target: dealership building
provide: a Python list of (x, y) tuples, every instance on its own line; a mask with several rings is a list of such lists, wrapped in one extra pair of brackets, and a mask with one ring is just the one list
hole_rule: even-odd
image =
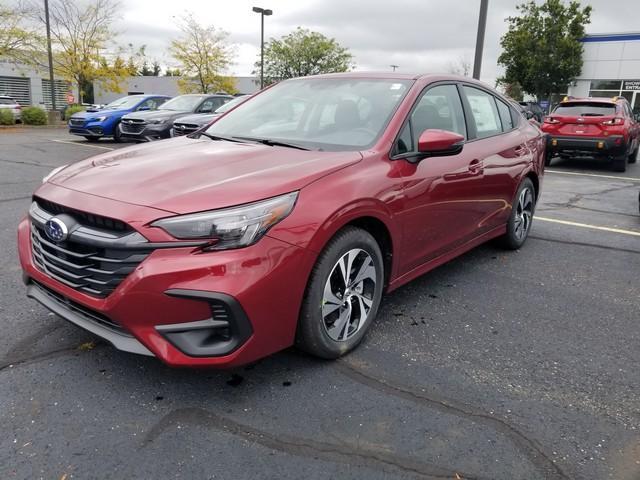
[[(20, 105), (30, 105), (39, 106), (46, 109), (51, 109), (51, 84), (48, 71), (35, 68), (0, 57), (0, 95), (8, 95), (15, 99)], [(54, 80), (57, 107), (67, 103), (67, 96), (74, 90), (69, 82), (62, 80)]]
[(596, 34), (586, 36), (582, 41), (584, 47), (582, 72), (568, 89), (568, 94), (577, 97), (607, 97), (622, 96), (628, 99), (635, 113), (640, 111), (640, 32), (632, 33)]

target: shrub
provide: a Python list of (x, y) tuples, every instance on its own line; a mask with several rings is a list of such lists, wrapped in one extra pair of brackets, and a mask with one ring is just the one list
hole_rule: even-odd
[(7, 109), (0, 109), (0, 125), (13, 125), (15, 122), (14, 116), (11, 110)]
[(65, 111), (65, 120), (69, 120), (69, 119), (73, 114), (79, 112), (84, 111), (86, 110), (84, 106), (75, 104), (67, 107)]
[(23, 107), (22, 110), (22, 123), (29, 125), (45, 125), (48, 123), (47, 114), (44, 110), (38, 107)]

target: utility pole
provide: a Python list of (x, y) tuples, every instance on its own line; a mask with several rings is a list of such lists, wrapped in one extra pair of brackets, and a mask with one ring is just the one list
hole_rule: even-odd
[(51, 41), (50, 24), (49, 9), (48, 0), (44, 0), (45, 14), (46, 30), (47, 42), (48, 56), (49, 68), (50, 86), (51, 96), (52, 110), (55, 119), (56, 111), (57, 111), (55, 94), (54, 73), (52, 52)]
[(481, 0), (480, 11), (478, 26), (473, 73), (473, 78), (479, 80), (480, 76), (482, 60), (484, 42), (488, 5), (488, 0)]
[(269, 9), (265, 9), (260, 7), (252, 7), (253, 12), (260, 13), (261, 15), (261, 50), (260, 83), (260, 88), (263, 89), (264, 87), (264, 16), (269, 16), (273, 14), (273, 11)]

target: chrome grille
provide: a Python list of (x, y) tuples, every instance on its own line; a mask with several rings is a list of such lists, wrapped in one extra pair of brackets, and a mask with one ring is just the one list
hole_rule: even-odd
[(120, 124), (121, 129), (125, 133), (139, 133), (143, 131), (147, 123), (143, 120), (133, 119), (123, 119)]
[(93, 296), (104, 298), (114, 291), (118, 286), (152, 251), (144, 237), (135, 231), (98, 229), (83, 225), (82, 214), (76, 217), (72, 214), (61, 214), (72, 223), (67, 241), (55, 243), (47, 237), (44, 226), (47, 221), (54, 216), (54, 212), (48, 212), (35, 201), (30, 208), (32, 257), (36, 266), (49, 276), (70, 287)]
[(174, 123), (174, 129), (173, 127), (174, 136), (180, 136), (192, 133), (198, 130), (200, 126), (196, 124), (180, 123)]
[(71, 118), (69, 121), (70, 125), (75, 126), (83, 126), (84, 124), (84, 119), (77, 119)]

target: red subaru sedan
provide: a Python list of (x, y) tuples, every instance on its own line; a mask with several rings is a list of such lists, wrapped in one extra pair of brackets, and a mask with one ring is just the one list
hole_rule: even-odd
[(373, 323), (384, 294), (484, 242), (499, 237), (507, 249), (521, 248), (530, 230), (544, 169), (545, 141), (540, 130), (525, 119), (496, 91), (468, 78), (439, 75), (349, 73), (287, 80), (267, 89), (222, 116), (212, 125), (191, 135), (113, 151), (53, 171), (34, 194), (28, 217), (18, 226), (19, 253), (29, 296), (60, 316), (110, 342), (120, 350), (155, 356), (171, 366), (231, 367), (247, 363), (293, 345), (320, 357), (333, 359), (355, 348)]

